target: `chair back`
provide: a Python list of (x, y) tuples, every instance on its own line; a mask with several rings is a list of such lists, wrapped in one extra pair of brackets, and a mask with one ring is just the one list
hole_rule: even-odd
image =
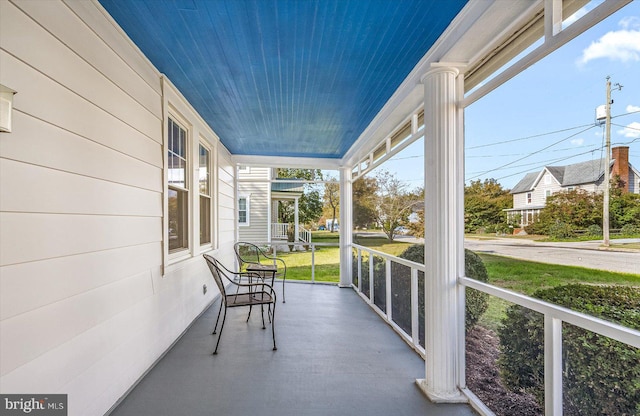
[(222, 277), (222, 272), (219, 267), (216, 259), (209, 255), (203, 253), (203, 257), (204, 257), (210, 270), (215, 282), (219, 289), (223, 299), (226, 297), (226, 292), (224, 283)]
[(260, 255), (261, 249), (256, 245), (251, 243), (245, 242), (239, 242), (234, 245), (234, 250), (240, 266), (241, 268), (246, 263), (260, 263)]

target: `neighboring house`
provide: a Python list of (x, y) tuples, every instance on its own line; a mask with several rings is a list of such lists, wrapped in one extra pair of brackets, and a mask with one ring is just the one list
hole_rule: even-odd
[(293, 205), (294, 219), (293, 224), (295, 228), (294, 235), (297, 235), (297, 241), (311, 242), (311, 233), (298, 222), (298, 202), (303, 193), (303, 184), (287, 182), (278, 183), (275, 179), (275, 169), (258, 167), (238, 166), (238, 235), (239, 241), (262, 242), (281, 239), (286, 240), (289, 224), (278, 221), (280, 211), (286, 206)]
[[(546, 198), (558, 192), (580, 189), (590, 192), (603, 192), (605, 159), (598, 159), (564, 166), (546, 166), (539, 172), (528, 173), (511, 191), (513, 198), (513, 209), (506, 210), (509, 221), (513, 221), (519, 216), (520, 228), (533, 222), (536, 217), (545, 206)], [(611, 177), (618, 176), (624, 181), (625, 192), (640, 193), (640, 172), (629, 163), (629, 147), (614, 147), (612, 151), (612, 158), (610, 166)]]

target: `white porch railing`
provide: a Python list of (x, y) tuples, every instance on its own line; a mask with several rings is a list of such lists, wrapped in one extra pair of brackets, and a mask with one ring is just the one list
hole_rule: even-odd
[[(272, 239), (287, 239), (288, 235), (287, 232), (290, 224), (284, 223), (271, 223), (271, 233)], [(311, 231), (306, 229), (299, 225), (298, 230), (298, 240), (306, 243), (311, 243)]]
[[(353, 244), (355, 254), (352, 286), (389, 325), (400, 334), (407, 343), (424, 356), (424, 347), (421, 328), (425, 322), (419, 322), (419, 295), (418, 274), (425, 271), (425, 266), (359, 245)], [(507, 290), (463, 276), (459, 281), (460, 286), (472, 288), (496, 297), (538, 312), (544, 315), (544, 356), (545, 390), (545, 415), (561, 415), (563, 402), (562, 381), (562, 340), (563, 322), (621, 342), (636, 348), (640, 348), (640, 331), (629, 328), (524, 295)], [(403, 301), (402, 297), (393, 296), (394, 281), (399, 277), (392, 272), (394, 263), (410, 269), (410, 297), (406, 301), (410, 301), (411, 319), (410, 331), (402, 328), (408, 325), (397, 324), (393, 317), (394, 302)], [(473, 393), (467, 395), (475, 408), (483, 413), (486, 408)], [(384, 262), (384, 269), (375, 267), (378, 262)], [(420, 296), (424, 296), (424, 285)], [(375, 292), (384, 291), (383, 295)]]
[(284, 223), (272, 223), (271, 226), (271, 238), (274, 239), (287, 239), (287, 236), (288, 224)]

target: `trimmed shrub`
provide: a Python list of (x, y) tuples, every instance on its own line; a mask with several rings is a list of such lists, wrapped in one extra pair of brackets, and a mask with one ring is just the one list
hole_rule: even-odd
[(591, 225), (587, 228), (586, 233), (589, 236), (594, 236), (598, 237), (603, 235), (602, 229), (599, 225), (595, 224), (594, 224), (592, 225)]
[(623, 226), (620, 230), (621, 234), (624, 235), (635, 235), (640, 234), (640, 226), (636, 226), (632, 224), (628, 224)]
[[(471, 329), (486, 310), (488, 306), (488, 295), (474, 289), (466, 288), (466, 308), (465, 325), (467, 332)], [(488, 280), (488, 273), (480, 257), (472, 251), (465, 249), (465, 275), (472, 278), (485, 282)], [(424, 264), (424, 244), (418, 244), (411, 246), (398, 256), (405, 259), (419, 263)]]
[[(564, 415), (610, 415), (631, 416), (640, 414), (640, 350), (631, 346), (571, 325), (563, 324), (563, 369)], [(501, 355), (498, 361), (504, 383), (512, 390), (532, 393), (543, 407), (544, 403), (544, 326), (542, 314), (517, 305), (507, 308), (507, 316), (498, 332), (501, 343)], [(536, 292), (533, 296), (574, 310), (609, 320), (634, 329), (640, 329), (640, 289), (632, 287), (610, 286), (596, 286), (572, 284)]]
[(549, 237), (557, 239), (571, 238), (575, 236), (574, 228), (572, 225), (557, 221), (549, 227), (548, 232)]

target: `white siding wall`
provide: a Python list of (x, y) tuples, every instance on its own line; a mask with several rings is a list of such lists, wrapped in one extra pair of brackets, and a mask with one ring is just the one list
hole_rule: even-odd
[[(139, 53), (93, 2), (73, 1), (0, 1), (0, 83), (17, 91), (12, 133), (0, 135), (0, 387), (2, 393), (68, 393), (70, 415), (102, 415), (123, 395), (218, 294), (196, 244), (188, 259), (168, 265), (163, 242), (166, 227), (162, 215), (166, 208), (163, 135), (163, 101), (160, 75)], [(167, 100), (189, 121), (191, 138), (205, 137), (217, 151), (217, 187), (216, 255), (233, 265), (234, 213), (233, 171), (230, 156), (212, 133), (177, 93), (170, 91)], [(195, 186), (192, 194), (191, 235), (198, 230)], [(203, 296), (202, 285), (207, 284), (210, 290)]]
[(629, 179), (629, 192), (634, 193), (640, 193), (640, 176), (636, 175), (634, 171), (630, 168)]
[(270, 169), (266, 168), (250, 167), (248, 172), (243, 172), (239, 175), (238, 190), (238, 196), (247, 196), (250, 200), (250, 211), (249, 226), (243, 226), (239, 227), (239, 241), (267, 241), (268, 237), (268, 228), (270, 225), (268, 215), (268, 207), (270, 196), (270, 183), (265, 181), (270, 178)]

